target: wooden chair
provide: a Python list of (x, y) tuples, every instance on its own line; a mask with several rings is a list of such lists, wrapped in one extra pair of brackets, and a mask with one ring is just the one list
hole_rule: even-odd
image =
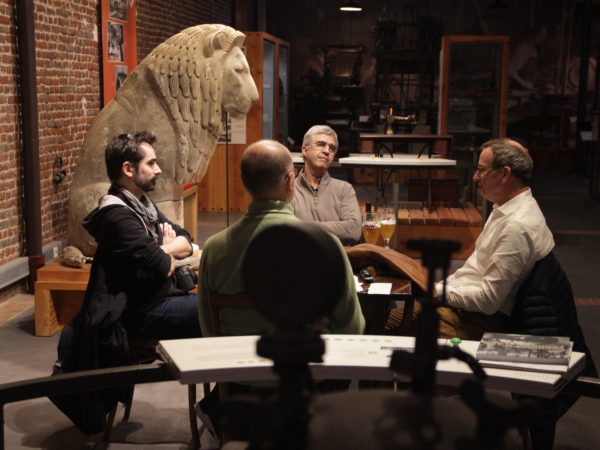
[(214, 336), (223, 336), (220, 317), (220, 313), (223, 308), (240, 309), (248, 309), (252, 308), (249, 298), (245, 292), (243, 292), (236, 294), (225, 294), (209, 293), (209, 307), (211, 323), (214, 331)]
[[(225, 308), (236, 309), (247, 309), (252, 308), (252, 306), (249, 298), (245, 292), (243, 292), (236, 294), (225, 294), (209, 293), (209, 304), (210, 318), (213, 330), (214, 336), (217, 337), (224, 335), (222, 329), (220, 315), (221, 310)], [(227, 399), (228, 395), (227, 383), (218, 383), (220, 401), (223, 401)], [(206, 397), (210, 391), (210, 384), (204, 382), (203, 386)]]
[[(158, 344), (158, 339), (151, 339), (133, 338), (129, 340), (131, 364), (149, 364), (161, 358), (156, 349)], [(196, 413), (194, 408), (196, 401), (196, 385), (191, 383), (188, 387), (188, 409), (193, 448), (200, 448), (200, 437), (199, 433)], [(108, 415), (102, 439), (102, 442), (108, 443), (110, 438), (118, 406), (118, 402)], [(132, 405), (135, 385), (131, 385), (126, 388), (125, 408), (121, 422), (127, 422), (130, 416)]]

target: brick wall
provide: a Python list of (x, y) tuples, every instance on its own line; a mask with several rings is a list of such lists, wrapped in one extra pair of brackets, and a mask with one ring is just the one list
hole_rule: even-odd
[(232, 26), (233, 12), (233, 0), (138, 0), (137, 46), (138, 52), (138, 61), (142, 60), (150, 51), (169, 37), (188, 27), (205, 23), (219, 23)]
[[(40, 0), (35, 2), (36, 46), (41, 179), (42, 229), (43, 244), (65, 237), (67, 221), (66, 206), (71, 176), (78, 159), (78, 152), (87, 131), (100, 108), (100, 45), (98, 35), (98, 0)], [(68, 177), (61, 183), (56, 185), (52, 180), (54, 160), (61, 156)]]
[[(101, 107), (101, 49), (98, 30), (100, 0), (34, 0), (40, 153), (41, 204), (43, 244), (66, 238), (67, 228), (66, 206), (72, 173), (78, 161), (78, 152), (86, 133)], [(24, 254), (23, 191), (19, 111), (20, 96), (15, 43), (15, 0), (0, 0), (0, 265)], [(220, 23), (231, 24), (233, 13), (233, 0), (138, 0), (137, 36), (139, 61), (153, 48), (175, 33), (189, 26), (204, 23)], [(52, 180), (54, 159), (61, 156), (67, 176), (62, 183), (55, 185)], [(25, 285), (21, 282), (0, 290), (0, 301), (10, 293), (22, 291)]]
[(20, 144), (18, 119), (19, 111), (19, 94), (17, 86), (18, 75), (16, 65), (16, 47), (15, 42), (14, 9), (14, 0), (0, 0), (0, 264), (20, 255), (23, 245), (22, 222), (23, 218), (22, 203), (22, 166), (20, 158)]

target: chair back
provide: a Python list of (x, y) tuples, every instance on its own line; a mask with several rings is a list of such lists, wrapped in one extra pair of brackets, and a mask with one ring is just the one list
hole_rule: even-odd
[[(596, 376), (596, 369), (579, 323), (571, 286), (567, 277), (553, 253), (552, 252), (536, 263), (530, 275), (518, 291), (511, 317), (511, 331), (520, 334), (555, 336), (568, 336), (573, 342), (573, 350), (586, 353), (586, 366), (581, 374), (589, 376)], [(554, 440), (556, 422), (573, 404), (580, 395), (563, 392), (551, 399), (543, 399), (527, 396), (520, 396), (523, 400), (535, 401), (542, 409), (544, 413), (529, 425), (532, 448), (552, 448)]]
[(214, 336), (223, 336), (221, 325), (220, 314), (221, 309), (225, 308), (238, 309), (245, 309), (252, 308), (250, 300), (245, 291), (237, 294), (219, 294), (211, 292), (209, 295), (209, 302), (210, 318), (214, 333)]
[(573, 350), (586, 353), (587, 363), (584, 375), (595, 376), (596, 372), (592, 358), (584, 338), (583, 332), (579, 323), (571, 286), (565, 272), (552, 252), (536, 263), (530, 275), (518, 291), (511, 317), (512, 332), (523, 334), (555, 336), (568, 336), (574, 343)]

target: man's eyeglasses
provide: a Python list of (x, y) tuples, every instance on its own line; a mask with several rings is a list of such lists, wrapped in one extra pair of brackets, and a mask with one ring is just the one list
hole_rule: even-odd
[(318, 141), (312, 144), (318, 149), (323, 150), (327, 148), (331, 153), (335, 153), (337, 150), (337, 146), (333, 144), (329, 144), (323, 141)]
[(492, 167), (482, 167), (478, 166), (475, 171), (475, 173), (481, 175), (485, 173), (489, 170), (496, 170)]

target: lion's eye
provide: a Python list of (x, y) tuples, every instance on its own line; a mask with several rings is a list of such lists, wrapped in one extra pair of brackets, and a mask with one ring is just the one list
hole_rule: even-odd
[(240, 73), (239, 74), (246, 72), (245, 71), (243, 67), (239, 67), (234, 69), (236, 73)]

